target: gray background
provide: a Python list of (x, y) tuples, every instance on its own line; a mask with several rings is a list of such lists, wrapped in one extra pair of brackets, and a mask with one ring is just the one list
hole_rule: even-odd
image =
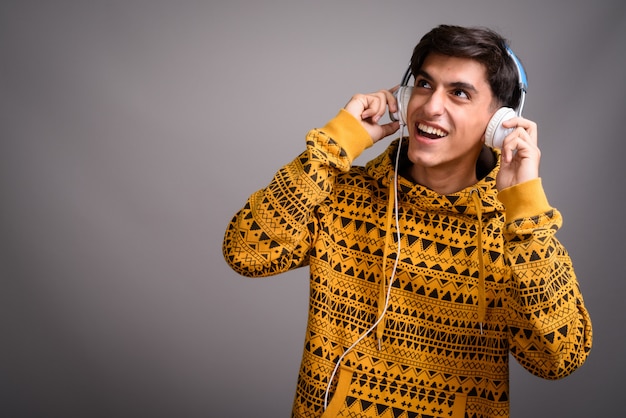
[[(439, 23), (488, 26), (502, 32), (525, 63), (531, 87), (524, 114), (538, 123), (543, 154), (542, 174), (550, 202), (562, 211), (566, 223), (558, 235), (571, 253), (594, 325), (594, 348), (588, 362), (571, 376), (558, 382), (543, 381), (512, 365), (512, 417), (553, 417), (626, 416), (623, 389), (626, 345), (624, 294), (624, 146), (626, 3), (620, 0), (586, 1), (308, 1), (54, 1), (2, 0), (0, 14), (0, 415), (8, 417), (284, 417), (289, 416), (303, 341), (308, 287), (306, 269), (260, 280), (243, 279), (230, 270), (222, 259), (221, 242), (226, 224), (250, 193), (267, 184), (276, 170), (303, 150), (306, 131), (324, 124), (355, 93), (391, 87), (399, 82), (415, 43), (423, 33)], [(363, 163), (384, 148), (375, 146), (356, 162)]]

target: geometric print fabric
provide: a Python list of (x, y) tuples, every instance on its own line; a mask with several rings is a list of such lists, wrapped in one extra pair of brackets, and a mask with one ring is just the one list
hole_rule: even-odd
[[(347, 416), (354, 417), (508, 417), (508, 357), (510, 351), (527, 370), (541, 377), (555, 379), (569, 374), (584, 362), (591, 345), (591, 327), (568, 255), (554, 235), (560, 225), (561, 217), (557, 210), (504, 225), (504, 208), (497, 198), (494, 171), (474, 186), (481, 198), (482, 228), (469, 189), (445, 197), (400, 178), (398, 217), (401, 249), (385, 316), (380, 346), (373, 332), (346, 355), (331, 386), (328, 409), (324, 411), (323, 397), (339, 357), (377, 320), (382, 285), (397, 255), (394, 241), (385, 252), (385, 239), (390, 230), (395, 241), (395, 224), (387, 225), (390, 174), (397, 141), (366, 167), (352, 167), (339, 143), (321, 130), (313, 130), (307, 137), (308, 150), (278, 172), (268, 187), (254, 194), (229, 224), (223, 244), (224, 256), (233, 269), (246, 276), (267, 276), (306, 265), (310, 268), (309, 318), (293, 409), (293, 417)], [(483, 258), (486, 316), (482, 327), (478, 320), (479, 276), (479, 256)]]

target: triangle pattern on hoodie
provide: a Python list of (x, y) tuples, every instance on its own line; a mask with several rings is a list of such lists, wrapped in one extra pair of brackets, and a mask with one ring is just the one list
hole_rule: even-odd
[[(590, 329), (566, 251), (553, 236), (560, 224), (560, 214), (555, 210), (505, 225), (504, 207), (498, 199), (494, 181), (498, 167), (471, 188), (445, 197), (400, 177), (398, 187), (399, 255), (395, 222), (388, 223), (393, 163), (398, 141), (364, 167), (350, 167), (336, 142), (317, 129), (308, 134), (308, 150), (278, 172), (268, 187), (253, 194), (229, 225), (223, 243), (224, 257), (234, 270), (249, 277), (268, 276), (306, 265), (310, 268), (309, 316), (292, 417), (350, 416), (355, 417), (508, 417), (508, 364), (510, 351), (530, 372), (546, 378), (563, 377), (580, 365), (590, 347)], [(378, 319), (382, 292), (389, 288), (390, 299), (384, 313), (380, 343), (371, 328)], [(487, 309), (484, 324), (480, 323), (478, 314), (481, 256), (484, 263), (484, 301)], [(470, 194), (478, 192), (481, 208), (477, 208)], [(545, 332), (540, 333), (534, 328), (538, 323)]]

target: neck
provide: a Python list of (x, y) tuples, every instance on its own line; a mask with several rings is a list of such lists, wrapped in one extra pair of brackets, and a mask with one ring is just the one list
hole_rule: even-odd
[(442, 195), (454, 193), (476, 184), (481, 179), (485, 177), (496, 165), (496, 157), (490, 148), (483, 146), (476, 156), (476, 159), (470, 159), (473, 163), (466, 165), (462, 165), (458, 162), (451, 162), (447, 166), (428, 167), (408, 163), (402, 171), (405, 177)]
[(452, 167), (449, 169), (436, 168), (436, 169), (411, 165), (408, 169), (406, 174), (415, 182), (434, 191), (439, 194), (445, 195), (457, 192), (477, 183), (478, 179), (476, 175), (476, 170), (474, 166), (471, 169), (461, 170), (457, 167)]

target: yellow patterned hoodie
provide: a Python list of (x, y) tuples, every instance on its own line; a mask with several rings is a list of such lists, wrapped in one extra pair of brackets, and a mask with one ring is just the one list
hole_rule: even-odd
[(364, 167), (352, 166), (352, 160), (373, 143), (364, 128), (344, 110), (323, 128), (309, 131), (306, 151), (279, 171), (267, 187), (253, 194), (228, 226), (223, 243), (224, 258), (235, 271), (250, 277), (268, 276), (306, 265), (310, 268), (309, 315), (292, 416), (299, 417), (505, 417), (509, 415), (508, 368), (509, 352), (531, 373), (550, 380), (564, 377), (583, 364), (591, 348), (591, 325), (568, 254), (554, 235), (561, 224), (560, 212), (549, 206), (539, 179), (496, 192), (495, 179), (499, 164), (473, 187), (443, 196), (399, 176), (397, 194), (393, 174), (398, 141)]

